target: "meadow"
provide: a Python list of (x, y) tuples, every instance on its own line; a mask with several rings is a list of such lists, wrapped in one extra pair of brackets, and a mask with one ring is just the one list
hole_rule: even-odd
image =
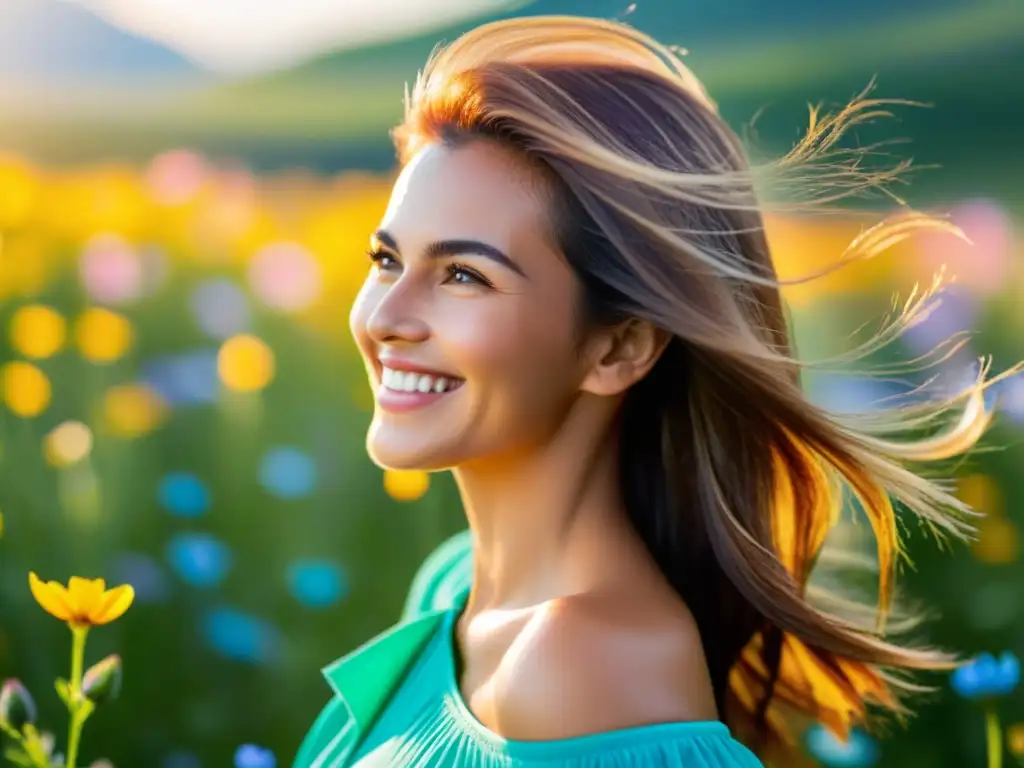
[[(389, 173), (260, 172), (177, 148), (142, 163), (43, 167), (14, 155), (0, 157), (0, 676), (19, 677), (35, 695), (41, 723), (63, 744), (66, 714), (51, 681), (67, 673), (68, 629), (39, 607), (29, 591), (28, 572), (65, 583), (73, 574), (134, 586), (135, 602), (123, 617), (94, 632), (87, 663), (116, 652), (124, 659), (124, 690), (89, 721), (82, 745), (83, 765), (103, 756), (120, 768), (288, 765), (306, 727), (331, 693), (317, 670), (392, 623), (417, 564), (440, 540), (462, 526), (458, 498), (447, 475), (382, 472), (367, 459), (362, 445), (373, 402), (346, 328), (350, 304), (367, 271), (366, 242), (388, 200)], [(933, 312), (883, 359), (907, 359), (956, 334), (973, 333), (968, 347), (943, 365), (945, 374), (962, 375), (977, 355), (992, 355), (997, 372), (1024, 357), (1024, 239), (1013, 213), (991, 199), (967, 199), (947, 206), (974, 245), (948, 237), (919, 237), (808, 285), (787, 289), (799, 351), (810, 357), (838, 354), (863, 322), (871, 323), (943, 264), (959, 276)], [(911, 530), (909, 548), (915, 565), (902, 573), (908, 591), (935, 611), (927, 639), (965, 654), (1024, 650), (1020, 528), (1024, 523), (1024, 377), (1017, 375), (992, 392), (998, 423), (983, 447), (955, 466), (959, 494), (983, 513), (976, 543), (944, 548)], [(839, 747), (815, 730), (806, 745), (823, 765), (915, 768), (983, 765), (986, 736), (978, 693), (937, 675), (910, 722)], [(775, 216), (767, 222), (780, 274), (795, 277), (833, 261), (865, 222), (854, 216)], [(811, 396), (834, 408), (864, 410), (901, 385), (850, 374), (807, 381)], [(1024, 699), (998, 699), (1009, 761), (1024, 750)]]

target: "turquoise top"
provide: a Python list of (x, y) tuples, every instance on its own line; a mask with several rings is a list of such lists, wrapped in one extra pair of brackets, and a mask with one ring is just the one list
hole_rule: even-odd
[(428, 558), (414, 581), (402, 623), (324, 670), (336, 694), (320, 715), (300, 749), (293, 768), (383, 768), (387, 766), (426, 768), (525, 768), (529, 766), (591, 768), (662, 766), (669, 768), (763, 768), (762, 763), (719, 722), (686, 722), (643, 726), (554, 741), (516, 741), (503, 738), (481, 724), (465, 704), (457, 682), (454, 626), (471, 584), (472, 556), (468, 534), (460, 534), (444, 544)]

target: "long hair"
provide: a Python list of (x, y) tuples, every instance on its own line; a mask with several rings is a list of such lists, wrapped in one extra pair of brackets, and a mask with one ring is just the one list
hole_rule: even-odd
[[(832, 116), (813, 112), (810, 130), (792, 151), (778, 162), (755, 168), (697, 79), (671, 50), (625, 24), (559, 15), (502, 21), (479, 27), (434, 53), (406, 98), (406, 118), (393, 134), (403, 164), (425, 143), (491, 139), (513, 149), (545, 176), (550, 185), (551, 220), (560, 248), (581, 283), (585, 323), (612, 323), (638, 316), (671, 333), (671, 340), (650, 374), (627, 393), (621, 415), (621, 473), (627, 513), (661, 570), (694, 614), (702, 636), (720, 713), (753, 747), (789, 738), (794, 713), (817, 719), (841, 735), (866, 718), (868, 703), (902, 714), (902, 694), (917, 688), (900, 671), (951, 668), (956, 660), (941, 651), (892, 643), (885, 622), (893, 607), (894, 573), (903, 550), (894, 504), (939, 533), (968, 537), (972, 512), (941, 483), (924, 479), (919, 463), (951, 457), (972, 447), (991, 419), (982, 395), (991, 381), (983, 364), (975, 380), (955, 395), (856, 416), (827, 412), (810, 401), (801, 387), (802, 363), (791, 350), (786, 313), (763, 225), (763, 189), (783, 189), (792, 204), (839, 200), (882, 185), (901, 168), (868, 173), (858, 154), (836, 149), (843, 130), (886, 111), (886, 103), (861, 96)], [(813, 590), (809, 574), (848, 500), (869, 520), (877, 543), (877, 593), (867, 604)], [(946, 222), (907, 210), (867, 230), (852, 243), (842, 260), (866, 257), (924, 228), (955, 230)], [(846, 359), (856, 361), (891, 340), (927, 309), (930, 293), (919, 293), (873, 338)]]

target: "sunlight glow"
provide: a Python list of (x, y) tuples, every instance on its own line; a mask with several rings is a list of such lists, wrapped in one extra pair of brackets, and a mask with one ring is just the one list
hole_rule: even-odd
[(410, 34), (520, 5), (509, 0), (303, 0), (299, 13), (295, 4), (272, 0), (88, 0), (86, 4), (109, 21), (133, 32), (162, 42), (213, 69), (228, 72), (246, 72), (266, 70), (289, 65), (317, 53)]

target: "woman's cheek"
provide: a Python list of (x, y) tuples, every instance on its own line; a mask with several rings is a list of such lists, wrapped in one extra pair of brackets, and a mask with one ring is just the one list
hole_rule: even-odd
[(450, 313), (446, 318), (436, 320), (432, 328), (434, 337), (445, 360), (457, 368), (461, 374), (469, 378), (498, 374), (504, 375), (508, 369), (529, 362), (530, 352), (522, 337), (523, 328), (509, 313), (492, 309), (486, 310), (478, 306), (472, 311)]

